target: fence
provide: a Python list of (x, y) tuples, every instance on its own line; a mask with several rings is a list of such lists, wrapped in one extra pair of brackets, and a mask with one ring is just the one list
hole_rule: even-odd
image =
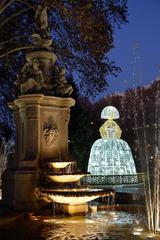
[(100, 186), (107, 185), (119, 185), (132, 184), (136, 184), (143, 183), (146, 179), (146, 174), (144, 173), (138, 173), (134, 175), (94, 175), (84, 176), (86, 177), (82, 178), (81, 183), (83, 185), (102, 185)]

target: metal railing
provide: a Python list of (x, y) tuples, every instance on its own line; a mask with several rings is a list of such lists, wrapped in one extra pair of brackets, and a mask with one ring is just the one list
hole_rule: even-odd
[(97, 185), (101, 186), (106, 185), (117, 185), (134, 184), (138, 184), (142, 183), (146, 180), (146, 176), (147, 177), (145, 173), (138, 173), (134, 175), (92, 175), (86, 176), (81, 179), (81, 184), (84, 185)]

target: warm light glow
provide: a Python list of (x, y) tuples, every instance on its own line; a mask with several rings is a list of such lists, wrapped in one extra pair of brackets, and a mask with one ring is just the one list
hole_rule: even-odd
[(73, 162), (49, 162), (51, 163), (47, 163), (54, 168), (60, 168), (58, 169), (64, 168), (68, 165), (72, 163)]
[(154, 234), (150, 234), (146, 236), (149, 238), (154, 238), (156, 236)]
[(67, 182), (75, 182), (79, 180), (83, 177), (87, 175), (85, 174), (79, 174), (73, 175), (69, 174), (71, 175), (48, 175), (47, 177), (51, 180), (55, 182), (62, 182), (60, 183), (64, 182), (62, 183)]
[(133, 235), (141, 235), (141, 232), (135, 231), (134, 230)]
[(39, 190), (38, 188), (35, 189), (36, 197), (38, 196), (38, 199), (42, 199), (46, 202), (56, 202), (58, 203), (72, 205), (72, 206), (77, 205), (85, 204), (86, 203), (100, 197), (100, 196), (104, 195), (106, 196), (110, 194), (101, 190), (103, 189), (88, 189), (90, 190), (84, 189), (75, 189), (57, 189), (53, 190), (49, 189), (45, 189), (43, 193), (43, 190)]
[(92, 220), (86, 220), (87, 223), (89, 223), (93, 224), (95, 222)]
[(141, 232), (144, 230), (142, 227), (134, 227), (134, 231)]
[[(54, 189), (53, 191), (50, 189), (45, 189), (47, 188), (43, 189), (46, 191), (44, 192), (48, 192), (48, 191), (52, 193), (52, 192), (56, 193), (54, 192), (65, 192), (69, 193), (82, 192), (80, 193), (87, 192), (85, 193), (93, 192), (91, 193), (103, 191), (103, 189), (97, 188), (98, 189), (94, 188), (70, 188), (58, 189)], [(107, 194), (105, 194), (105, 196), (109, 195), (113, 195), (109, 193)]]
[(122, 132), (120, 128), (116, 122), (112, 120), (107, 120), (100, 128), (99, 130), (100, 132), (101, 137), (105, 139), (114, 139), (112, 138), (118, 139), (122, 136), (121, 135)]
[(100, 196), (85, 196), (79, 197), (81, 196), (76, 197), (76, 196), (71, 197), (70, 195), (70, 197), (66, 196), (59, 196), (49, 195), (50, 198), (54, 201), (58, 203), (73, 205), (78, 205), (86, 203), (95, 199), (99, 197)]

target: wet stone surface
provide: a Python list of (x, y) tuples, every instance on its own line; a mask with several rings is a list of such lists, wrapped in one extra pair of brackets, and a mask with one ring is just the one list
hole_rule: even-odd
[(138, 216), (125, 212), (117, 212), (109, 211), (111, 212), (102, 211), (97, 213), (84, 216), (71, 217), (59, 216), (55, 217), (51, 216), (33, 216), (32, 220), (23, 222), (14, 226), (7, 227), (1, 230), (0, 231), (0, 239), (11, 240), (9, 239), (16, 240), (71, 240), (131, 240), (148, 239), (133, 235), (133, 230), (137, 217)]

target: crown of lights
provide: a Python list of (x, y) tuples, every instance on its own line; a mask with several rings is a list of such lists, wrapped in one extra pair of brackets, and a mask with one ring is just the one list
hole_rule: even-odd
[(104, 119), (119, 119), (120, 117), (118, 110), (114, 107), (112, 106), (108, 106), (104, 108), (101, 113), (101, 118)]

